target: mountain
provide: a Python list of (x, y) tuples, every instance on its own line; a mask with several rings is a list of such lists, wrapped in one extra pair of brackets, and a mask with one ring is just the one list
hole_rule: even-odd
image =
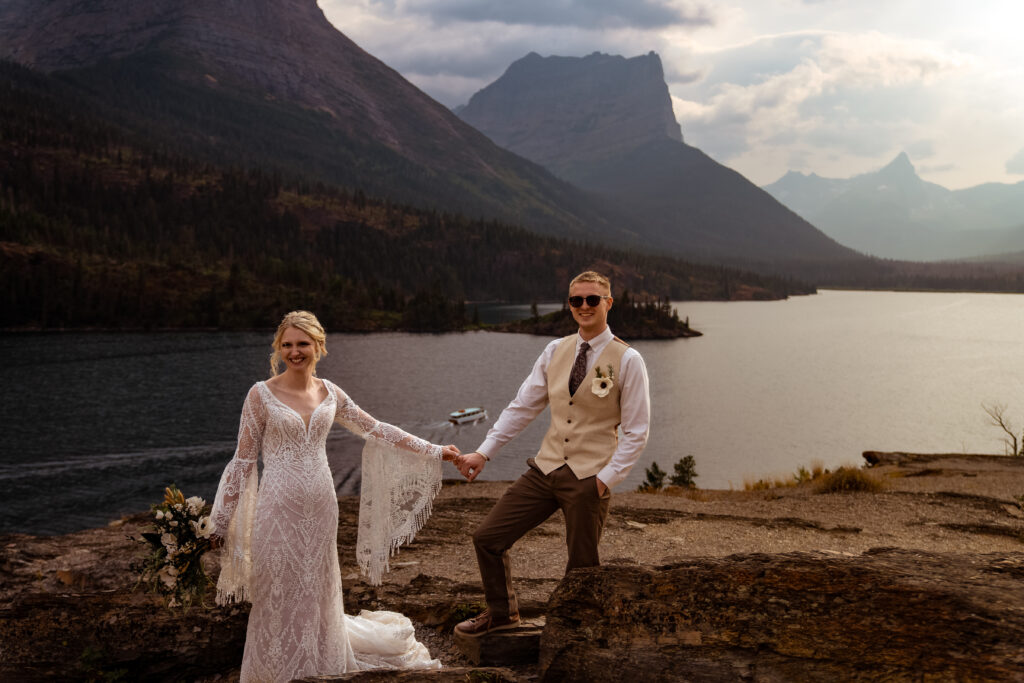
[(103, 107), (105, 117), (162, 143), (217, 162), (269, 166), (410, 203), (518, 223), (538, 232), (635, 244), (626, 218), (540, 167), (502, 149), (336, 30), (326, 19), (314, 0), (149, 0), (140, 3), (129, 0), (4, 0), (0, 5), (0, 57), (52, 75), (77, 88), (79, 95)]
[(860, 259), (858, 254), (836, 243), (736, 172), (712, 160), (701, 151), (686, 144), (674, 115), (659, 56), (653, 52), (632, 58), (595, 53), (583, 58), (529, 55), (513, 63), (500, 78), (472, 96), (468, 104), (458, 110), (460, 116), (503, 147), (543, 165), (561, 178), (600, 196), (636, 217), (637, 232), (657, 248), (697, 258), (772, 265)]
[(682, 132), (674, 116), (659, 57), (654, 52), (632, 59), (597, 53), (582, 59), (556, 56), (545, 58), (532, 52), (510, 66), (500, 80), (476, 93), (467, 106), (457, 110), (460, 116), (500, 144), (564, 177), (577, 175), (591, 164), (600, 163), (637, 148), (667, 139), (682, 143)]
[(416, 331), (460, 329), (473, 323), (472, 307), (462, 301), (552, 301), (561, 299), (571, 274), (592, 268), (611, 273), (621, 298), (628, 289), (637, 304), (665, 296), (680, 299), (779, 298), (815, 289), (792, 279), (745, 273), (717, 266), (688, 264), (678, 259), (536, 234), (517, 226), (405, 205), (303, 177), (288, 177), (276, 169), (218, 164), (171, 149), (163, 139), (149, 140), (104, 119), (98, 103), (82, 99), (77, 85), (0, 60), (0, 329), (129, 328), (261, 328), (296, 307), (312, 310), (333, 330), (407, 329)]
[(991, 183), (971, 188), (953, 191), (920, 178), (906, 153), (902, 153), (881, 170), (844, 179), (831, 179), (791, 171), (763, 189), (838, 241), (861, 251), (883, 257), (919, 260), (955, 259), (1024, 249), (1024, 182), (1013, 185)]

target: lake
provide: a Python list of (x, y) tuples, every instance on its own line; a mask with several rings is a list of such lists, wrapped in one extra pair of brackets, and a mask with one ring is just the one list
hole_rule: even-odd
[[(682, 302), (675, 305), (705, 337), (634, 343), (649, 367), (652, 397), (652, 432), (647, 450), (619, 491), (636, 488), (652, 460), (668, 472), (683, 455), (694, 454), (701, 488), (742, 488), (745, 480), (788, 475), (816, 460), (828, 467), (862, 463), (862, 450), (1003, 453), (1002, 433), (990, 424), (981, 404), (1002, 403), (1018, 429), (1024, 426), (1024, 295), (823, 291), (817, 295), (776, 302)], [(242, 399), (251, 383), (268, 375), (269, 333), (121, 333), (11, 334), (0, 336), (7, 363), (1, 372), (0, 532), (56, 533), (96, 526), (160, 500), (164, 486), (174, 481), (187, 493), (212, 498), (220, 474), (233, 451)], [(515, 334), (475, 332), (434, 335), (391, 333), (368, 335), (328, 334), (329, 355), (319, 365), (319, 374), (335, 381), (370, 414), (437, 442), (455, 442), (464, 452), (476, 448), (549, 339)], [(546, 413), (486, 466), (483, 479), (513, 479), (525, 469), (524, 460), (535, 453), (548, 422)], [(358, 493), (360, 441), (336, 425), (327, 444), (339, 494)], [(491, 415), (486, 423), (455, 428), (444, 420), (451, 409), (483, 404)], [(446, 465), (446, 477), (459, 476)]]

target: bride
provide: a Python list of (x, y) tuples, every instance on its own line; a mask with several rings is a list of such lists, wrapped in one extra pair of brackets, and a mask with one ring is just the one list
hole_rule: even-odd
[[(249, 391), (242, 410), (237, 451), (223, 473), (211, 514), (216, 545), (222, 546), (221, 571), (217, 588), (217, 604), (246, 600), (251, 602), (240, 680), (267, 682), (375, 668), (437, 668), (441, 666), (415, 638), (410, 620), (394, 612), (363, 612), (357, 616), (344, 615), (337, 545), (338, 504), (325, 450), (326, 437), (334, 421), (365, 438), (356, 560), (372, 582), (379, 584), (389, 558), (401, 543), (410, 541), (428, 517), (432, 499), (440, 488), (441, 460), (454, 460), (459, 454), (457, 447), (431, 444), (365, 413), (335, 384), (315, 377), (316, 363), (326, 351), (324, 330), (314, 315), (303, 310), (286, 314), (274, 336), (270, 379), (256, 383)], [(263, 454), (263, 477), (258, 477), (257, 458)]]

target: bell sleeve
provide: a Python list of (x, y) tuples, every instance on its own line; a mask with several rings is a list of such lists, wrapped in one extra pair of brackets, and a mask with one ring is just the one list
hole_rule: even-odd
[(403, 544), (411, 542), (430, 516), (433, 500), (441, 488), (442, 447), (414, 436), (392, 425), (378, 421), (360, 408), (338, 387), (331, 385), (337, 399), (336, 421), (366, 440), (362, 454), (360, 508), (356, 552), (357, 563), (372, 585), (381, 585), (383, 573), (390, 570), (389, 560)]
[(240, 422), (237, 449), (221, 478), (211, 511), (212, 532), (223, 539), (221, 554), (221, 572), (218, 580), (216, 602), (220, 605), (250, 600), (249, 591), (252, 566), (251, 539), (258, 492), (258, 462), (266, 421), (266, 410), (258, 389), (255, 384), (249, 391), (244, 403)]

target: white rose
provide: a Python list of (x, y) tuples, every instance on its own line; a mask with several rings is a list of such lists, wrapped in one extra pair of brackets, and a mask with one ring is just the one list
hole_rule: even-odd
[(606, 397), (609, 393), (613, 385), (612, 379), (605, 377), (599, 377), (592, 380), (591, 392), (600, 398)]
[(205, 505), (205, 501), (201, 498), (197, 496), (194, 496), (186, 499), (186, 505), (188, 508), (190, 514), (197, 516)]
[(210, 523), (210, 518), (207, 516), (201, 518), (196, 522), (191, 522), (194, 531), (199, 538), (209, 538), (212, 531), (212, 526)]
[(173, 519), (173, 513), (171, 510), (167, 510), (167, 511), (163, 513), (163, 518), (167, 520), (169, 520)]
[(171, 521), (170, 524), (171, 527), (177, 527), (179, 523), (176, 521)]
[(165, 548), (169, 548), (176, 545), (176, 541), (175, 537), (171, 534), (166, 532), (162, 534), (160, 539), (162, 544)]
[(155, 514), (156, 519), (158, 520), (162, 520), (164, 516), (164, 512), (161, 510), (157, 510)]

